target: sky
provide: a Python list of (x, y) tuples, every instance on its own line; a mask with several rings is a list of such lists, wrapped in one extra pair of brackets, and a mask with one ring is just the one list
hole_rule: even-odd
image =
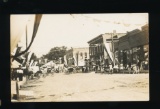
[[(141, 25), (142, 26), (148, 23), (148, 14), (146, 13), (127, 13), (121, 14), (123, 13), (117, 14), (107, 14), (103, 13), (105, 14), (43, 14), (42, 17), (36, 36), (36, 37), (32, 45), (31, 50), (39, 57), (44, 54), (48, 53), (50, 49), (56, 46), (67, 46), (68, 48), (75, 47), (87, 47), (89, 46), (87, 42), (97, 36), (101, 34), (110, 33), (114, 31), (112, 30), (116, 30), (117, 33), (126, 33), (127, 31), (131, 31), (135, 29), (141, 29)], [(33, 22), (30, 22), (27, 26), (28, 37), (32, 36), (33, 26)], [(29, 19), (34, 19), (34, 17), (30, 17)], [(24, 40), (24, 36), (22, 39)], [(33, 20), (28, 20), (31, 21)], [(24, 35), (25, 37), (25, 32)]]

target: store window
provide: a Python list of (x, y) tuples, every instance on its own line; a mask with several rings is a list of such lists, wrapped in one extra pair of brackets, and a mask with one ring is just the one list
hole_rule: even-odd
[(85, 56), (87, 59), (87, 52), (85, 52)]
[(123, 55), (123, 65), (125, 66), (127, 63), (127, 50), (124, 50)]
[(83, 53), (81, 51), (80, 56), (80, 58), (83, 59)]
[(119, 52), (119, 58), (118, 58), (120, 63), (122, 64), (123, 62), (123, 51), (121, 49)]

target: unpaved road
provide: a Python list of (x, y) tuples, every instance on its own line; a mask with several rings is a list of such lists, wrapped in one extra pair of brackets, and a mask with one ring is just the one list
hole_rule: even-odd
[(149, 74), (114, 74), (110, 75), (91, 72), (92, 73), (81, 73), (71, 74), (67, 75), (63, 73), (55, 73), (54, 76), (49, 75), (45, 78), (41, 78), (41, 79), (35, 81), (33, 80), (28, 82), (22, 90), (29, 90), (34, 92), (34, 97), (30, 97), (25, 99), (26, 100), (21, 100), (21, 102), (52, 102), (79, 101), (148, 101), (149, 99)]

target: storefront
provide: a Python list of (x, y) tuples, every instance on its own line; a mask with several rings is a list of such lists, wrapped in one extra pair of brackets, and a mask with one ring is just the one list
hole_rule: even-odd
[(120, 38), (119, 39), (118, 46), (118, 50), (116, 51), (120, 52), (118, 54), (118, 60), (121, 65), (122, 63), (124, 67), (125, 66), (130, 63), (133, 64), (137, 64), (139, 60), (141, 64), (141, 68), (145, 70), (148, 70), (149, 68), (149, 41), (148, 30), (146, 29), (141, 31), (136, 29), (131, 32), (130, 32), (126, 35)]
[(73, 48), (67, 51), (66, 54), (66, 58), (68, 66), (73, 66), (71, 65), (80, 66), (84, 66), (84, 62), (85, 58), (88, 59), (89, 59), (89, 47), (83, 47), (81, 48)]

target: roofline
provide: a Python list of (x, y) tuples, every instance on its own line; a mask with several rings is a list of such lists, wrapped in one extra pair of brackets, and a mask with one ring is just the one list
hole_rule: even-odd
[(89, 43), (99, 37), (105, 34), (101, 34), (95, 37), (86, 43)]
[[(110, 33), (104, 33), (106, 34), (101, 34), (99, 35), (87, 42), (88, 44), (92, 41), (101, 36), (107, 34), (112, 34)], [(115, 33), (118, 34), (127, 34), (125, 33)], [(115, 34), (114, 36), (116, 36)]]
[(66, 51), (70, 51), (76, 49), (89, 49), (89, 47), (76, 47), (72, 48)]

